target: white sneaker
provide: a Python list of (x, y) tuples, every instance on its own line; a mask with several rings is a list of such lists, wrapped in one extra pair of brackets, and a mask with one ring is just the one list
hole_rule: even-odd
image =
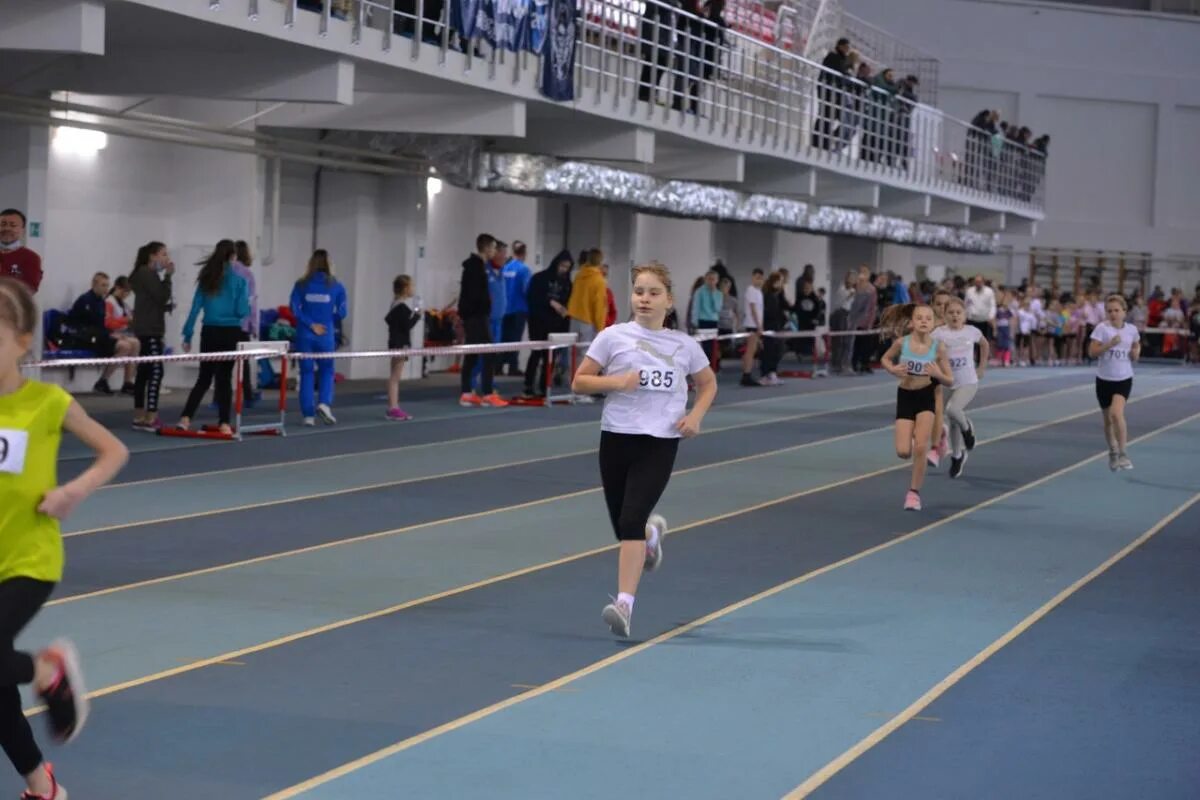
[(304, 417), (302, 422), (303, 426), (308, 427), (315, 427), (315, 417)]
[(318, 416), (324, 424), (329, 425), (336, 424), (337, 421), (332, 412), (331, 408), (327, 404), (318, 404), (316, 411)]
[(652, 550), (648, 544), (644, 565), (644, 571), (651, 572), (661, 567), (664, 556), (663, 541), (668, 529), (666, 520), (660, 515), (654, 514), (649, 519), (647, 525), (647, 540), (649, 540), (650, 528), (656, 528), (659, 533), (657, 544)]
[(610, 628), (613, 634), (622, 638), (629, 638), (631, 631), (631, 609), (625, 604), (614, 601), (603, 608), (602, 619)]
[(1133, 466), (1132, 462), (1126, 454), (1122, 453), (1118, 455), (1117, 465), (1120, 470), (1132, 470)]

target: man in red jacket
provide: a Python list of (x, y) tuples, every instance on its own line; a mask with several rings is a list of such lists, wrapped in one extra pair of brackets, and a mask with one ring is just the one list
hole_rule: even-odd
[(41, 256), (22, 245), (25, 233), (26, 217), (20, 210), (10, 208), (0, 211), (0, 276), (14, 278), (26, 284), (36, 294), (42, 279)]

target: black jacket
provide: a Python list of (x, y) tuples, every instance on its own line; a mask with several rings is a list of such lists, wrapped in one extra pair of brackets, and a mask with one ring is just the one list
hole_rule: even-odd
[(566, 306), (569, 299), (571, 283), (569, 274), (560, 276), (558, 272), (559, 265), (565, 261), (572, 262), (573, 258), (569, 251), (564, 250), (554, 257), (547, 268), (540, 271), (532, 276), (527, 291), (530, 325), (547, 332), (564, 332), (569, 324), (569, 320), (556, 312), (550, 304), (552, 300)]
[(490, 316), (491, 302), (485, 261), (477, 254), (473, 254), (462, 263), (462, 274), (458, 305), (459, 316), (464, 320), (481, 317), (486, 319)]
[(135, 302), (132, 328), (135, 335), (147, 337), (163, 337), (166, 331), (165, 316), (171, 307), (172, 289), (172, 275), (160, 276), (153, 268), (144, 266), (132, 272), (130, 279), (131, 288), (135, 295)]

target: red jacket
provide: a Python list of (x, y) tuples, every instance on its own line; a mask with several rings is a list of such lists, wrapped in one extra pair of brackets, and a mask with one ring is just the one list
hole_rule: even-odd
[(32, 292), (36, 293), (40, 285), (43, 276), (40, 256), (29, 248), (21, 247), (10, 251), (0, 251), (0, 276), (13, 278), (26, 284)]
[(615, 302), (615, 297), (611, 288), (606, 288), (607, 298), (607, 310), (605, 324), (606, 329), (616, 323), (618, 315), (617, 308)]

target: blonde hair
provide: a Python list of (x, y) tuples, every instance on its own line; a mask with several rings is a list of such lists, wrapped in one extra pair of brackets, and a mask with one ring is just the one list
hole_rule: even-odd
[(631, 279), (631, 283), (636, 283), (637, 278), (643, 274), (650, 274), (656, 277), (664, 286), (669, 295), (673, 295), (672, 285), (672, 281), (669, 269), (663, 264), (656, 262), (635, 266), (632, 271)]
[(1105, 300), (1105, 307), (1110, 303), (1118, 303), (1124, 311), (1128, 311), (1128, 305), (1124, 296), (1120, 294), (1115, 293), (1107, 296)]
[(928, 308), (933, 314), (933, 307), (923, 303), (911, 302), (906, 304), (889, 306), (881, 315), (879, 326), (886, 334), (890, 334), (891, 338), (898, 338), (907, 332), (916, 311), (921, 308)]
[(955, 295), (950, 295), (950, 299), (947, 301), (946, 306), (948, 308), (952, 306), (956, 305), (965, 309), (965, 304), (962, 299)]

